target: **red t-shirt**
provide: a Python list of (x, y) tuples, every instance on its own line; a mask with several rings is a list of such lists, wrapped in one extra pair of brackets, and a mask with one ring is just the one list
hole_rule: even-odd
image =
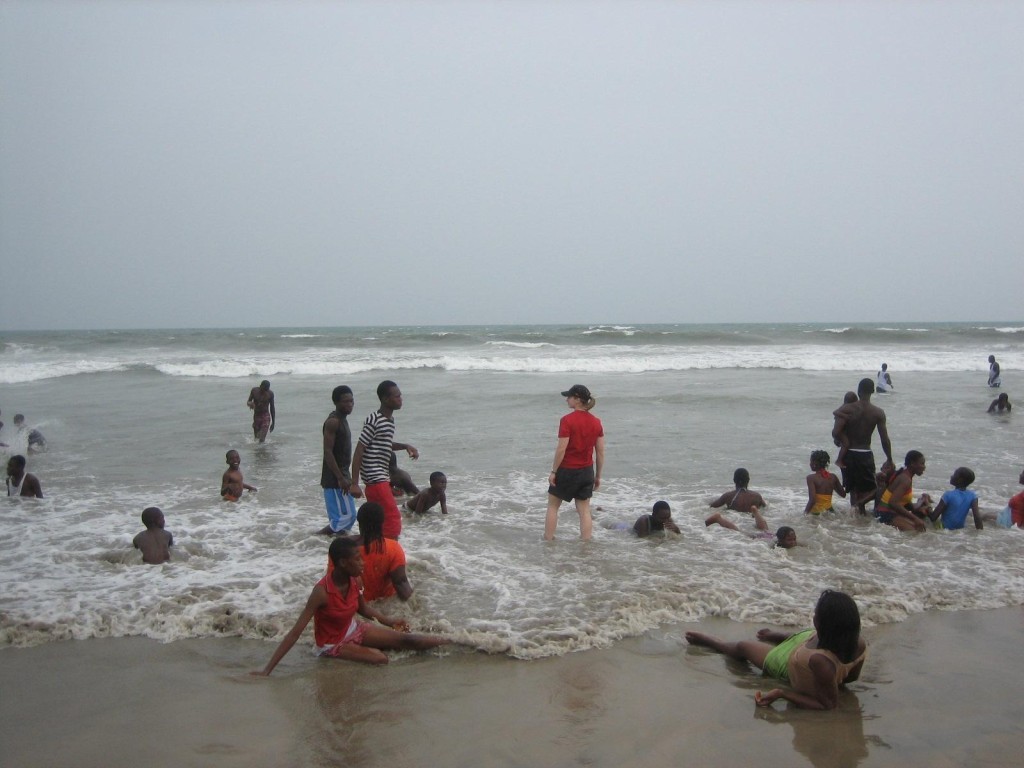
[(1024, 491), (1010, 498), (1008, 506), (1010, 507), (1012, 524), (1020, 527), (1024, 527)]
[(558, 438), (570, 438), (560, 468), (573, 469), (579, 469), (591, 466), (594, 462), (593, 455), (597, 439), (604, 436), (602, 424), (599, 419), (586, 411), (580, 410), (574, 410), (560, 419)]
[(395, 540), (383, 538), (384, 552), (377, 552), (373, 546), (368, 554), (361, 545), (360, 549), (363, 555), (364, 569), (362, 577), (364, 588), (364, 600), (370, 601), (391, 596), (395, 594), (394, 584), (390, 577), (391, 572), (402, 566), (406, 565), (406, 556), (400, 544)]

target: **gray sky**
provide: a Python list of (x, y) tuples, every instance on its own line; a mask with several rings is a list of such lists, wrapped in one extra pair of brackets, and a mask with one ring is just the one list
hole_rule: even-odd
[(1019, 320), (1024, 228), (1024, 2), (160, 2), (5, 2), (0, 16), (0, 329), (417, 324)]

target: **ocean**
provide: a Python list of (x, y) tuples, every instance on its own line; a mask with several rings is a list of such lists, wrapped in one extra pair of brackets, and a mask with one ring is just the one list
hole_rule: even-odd
[[(144, 636), (164, 641), (229, 636), (278, 640), (290, 627), (324, 568), (328, 539), (315, 534), (326, 522), (320, 489), (321, 433), (334, 385), (346, 383), (356, 392), (350, 426), (356, 436), (382, 379), (395, 379), (404, 394), (395, 439), (418, 447), (420, 460), (398, 459), (422, 488), (434, 469), (448, 474), (448, 514), (406, 520), (402, 538), (416, 595), (409, 603), (387, 602), (381, 610), (407, 619), (416, 630), (444, 632), (481, 651), (528, 659), (608, 646), (615, 641), (710, 617), (803, 627), (822, 588), (853, 593), (867, 625), (899, 622), (921, 611), (1000, 607), (1024, 604), (1023, 534), (996, 528), (908, 535), (849, 514), (847, 502), (837, 499), (838, 514), (804, 517), (809, 454), (819, 448), (834, 456), (831, 413), (858, 381), (887, 361), (896, 389), (874, 399), (886, 412), (896, 458), (918, 448), (929, 467), (914, 489), (940, 496), (956, 466), (973, 467), (983, 512), (997, 512), (1017, 490), (1022, 463), (1021, 416), (988, 414), (987, 356), (996, 355), (1010, 400), (1024, 363), (1024, 323), (882, 325), (658, 325), (170, 330), (1, 333), (0, 344), (1, 452), (21, 452), (25, 441), (12, 428), (16, 411), (47, 436), (48, 452), (28, 457), (47, 497), (41, 501), (3, 498), (0, 510), (0, 645), (27, 646), (71, 638)], [(592, 389), (608, 440), (604, 483), (595, 497), (594, 541), (581, 543), (572, 506), (563, 505), (556, 542), (542, 542), (547, 476), (565, 401), (558, 393), (576, 382)], [(753, 538), (750, 519), (734, 516), (743, 533), (704, 527), (709, 501), (730, 488), (733, 470), (741, 465), (766, 501), (768, 526), (791, 525), (803, 546), (786, 552)], [(160, 506), (176, 542), (170, 564), (146, 567), (131, 544), (146, 506)], [(639, 540), (613, 526), (632, 522), (660, 498), (669, 501), (682, 536)], [(254, 442), (246, 395), (265, 377), (276, 394), (278, 425), (264, 445)], [(219, 482), (228, 448), (239, 450), (246, 481), (260, 488), (236, 505), (220, 501)]]

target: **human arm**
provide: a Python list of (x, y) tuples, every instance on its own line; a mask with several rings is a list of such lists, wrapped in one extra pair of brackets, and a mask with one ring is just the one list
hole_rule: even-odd
[(890, 498), (888, 505), (893, 513), (910, 521), (915, 529), (920, 531), (925, 530), (925, 525), (913, 512), (912, 507), (905, 506), (896, 500), (902, 498), (911, 490), (912, 480), (911, 475), (907, 472), (901, 472), (891, 483), (888, 487)]
[(810, 694), (788, 689), (776, 688), (764, 693), (760, 691), (755, 692), (755, 701), (758, 706), (766, 707), (778, 699), (788, 700), (800, 707), (815, 710), (834, 710), (838, 704), (838, 687), (835, 681), (835, 664), (822, 654), (813, 654), (808, 662), (814, 683), (814, 691)]
[(557, 442), (556, 449), (552, 465), (553, 468), (549, 476), (549, 484), (554, 486), (557, 470), (561, 464), (568, 446), (569, 437), (559, 437)]
[(243, 488), (248, 491), (254, 492), (258, 491), (258, 488), (249, 484), (243, 482)]
[(247, 402), (247, 406), (251, 409), (255, 410), (256, 394), (259, 388), (253, 388), (250, 392)]
[(717, 508), (726, 505), (727, 501), (734, 497), (737, 491), (733, 491), (724, 493), (719, 497), (715, 500), (710, 502), (709, 506), (713, 508)]
[(994, 399), (991, 403), (987, 410), (988, 413), (992, 413), (995, 412), (998, 403), (998, 399)]
[(394, 451), (405, 450), (412, 460), (416, 460), (419, 456), (418, 450), (410, 444), (402, 443), (392, 443), (392, 450)]
[(893, 463), (891, 442), (887, 431), (885, 414), (882, 412), (877, 423), (877, 428), (882, 448), (885, 455), (889, 463)]
[(644, 515), (638, 518), (633, 527), (634, 533), (639, 537), (647, 537), (651, 532), (650, 519), (650, 515)]
[(673, 521), (669, 521), (664, 524), (665, 528), (672, 531), (677, 534), (681, 535), (681, 531), (677, 525)]
[(605, 437), (602, 435), (597, 438), (595, 445), (595, 477), (594, 486), (595, 490), (600, 487), (603, 468), (605, 457)]
[(408, 623), (403, 620), (394, 620), (387, 617), (368, 605), (360, 593), (358, 613), (362, 616), (398, 631), (408, 631)]
[(21, 496), (27, 496), (42, 499), (43, 495), (39, 481), (33, 474), (26, 474)]
[(805, 506), (804, 513), (809, 514), (813, 508), (816, 500), (816, 496), (814, 482), (815, 475), (812, 473), (807, 476), (806, 481), (808, 492), (808, 500)]
[(270, 394), (269, 409), (271, 417), (271, 423), (269, 429), (270, 432), (273, 432), (276, 425), (276, 418), (275, 397), (272, 391)]
[(446, 505), (446, 493), (442, 492), (439, 498), (439, 502), (442, 514), (447, 515), (448, 513)]
[(931, 521), (934, 522), (939, 518), (945, 510), (947, 505), (946, 504), (945, 497), (943, 497), (928, 516)]
[(840, 478), (833, 473), (831, 473), (833, 492), (837, 494), (843, 499), (847, 496), (847, 492), (840, 479)]
[(978, 504), (978, 499), (974, 498), (971, 504), (971, 511), (973, 516), (976, 529), (981, 530), (984, 528)]
[(318, 583), (313, 589), (303, 610), (293, 626), (282, 640), (266, 665), (262, 670), (254, 671), (250, 674), (258, 676), (269, 676), (279, 662), (292, 648), (317, 610), (327, 603), (327, 596), (326, 589)]
[(357, 444), (353, 456), (351, 470), (352, 480), (348, 490), (349, 494), (357, 498), (363, 495), (359, 485), (361, 469), (364, 451), (364, 446), (361, 440)]
[(411, 598), (414, 590), (407, 576), (405, 565), (400, 565), (394, 569), (388, 574), (398, 596), (402, 601), (406, 601)]

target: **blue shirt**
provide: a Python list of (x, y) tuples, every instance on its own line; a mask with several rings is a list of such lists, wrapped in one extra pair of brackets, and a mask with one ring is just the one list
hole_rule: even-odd
[(971, 507), (978, 497), (974, 492), (966, 489), (954, 489), (943, 493), (942, 500), (945, 504), (945, 508), (942, 514), (943, 527), (947, 529), (963, 529), (967, 516), (971, 511)]

